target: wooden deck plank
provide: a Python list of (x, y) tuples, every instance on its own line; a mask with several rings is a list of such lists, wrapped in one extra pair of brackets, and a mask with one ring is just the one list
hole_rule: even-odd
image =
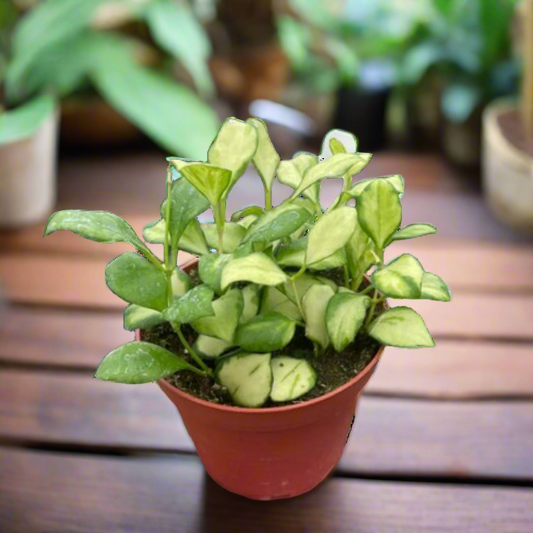
[(66, 454), (0, 449), (0, 468), (3, 474), (0, 480), (0, 521), (6, 531), (23, 531), (27, 533), (46, 531), (98, 531), (157, 532), (218, 533), (240, 532), (260, 533), (270, 531), (304, 533), (350, 533), (354, 532), (409, 533), (416, 531), (480, 531), (529, 533), (533, 516), (533, 490), (523, 489), (482, 487), (440, 486), (421, 483), (394, 483), (330, 478), (313, 491), (299, 498), (264, 503), (244, 499), (221, 489), (207, 476), (198, 460), (193, 457), (157, 458), (117, 458), (70, 456)]
[[(7, 297), (17, 303), (44, 305), (69, 306), (82, 308), (123, 310), (126, 304), (107, 289), (104, 279), (104, 266), (100, 259), (32, 256), (24, 254), (5, 254), (0, 257), (0, 277), (3, 281)], [(456, 292), (451, 303), (424, 301), (408, 302), (396, 301), (392, 305), (411, 305), (423, 315), (430, 330), (435, 336), (458, 336), (472, 338), (514, 339), (523, 340), (533, 338), (533, 330), (530, 326), (533, 321), (533, 296), (518, 294), (473, 294)]]
[[(456, 477), (488, 477), (533, 480), (533, 402), (518, 401), (514, 402), (460, 402), (405, 400), (394, 398), (378, 398), (366, 396), (362, 398), (355, 427), (339, 467), (340, 471), (346, 473), (449, 476)], [(64, 374), (60, 375), (14, 370), (0, 371), (0, 439), (18, 443), (53, 443), (118, 450), (193, 451), (193, 446), (174, 407), (153, 383), (135, 387), (100, 382), (85, 376)]]
[[(436, 235), (416, 240), (397, 242), (387, 249), (386, 258), (391, 259), (402, 253), (411, 253), (419, 258), (426, 270), (440, 274), (454, 290), (516, 291), (533, 292), (533, 246), (499, 243), (491, 243), (460, 239), (446, 239), (440, 235)], [(0, 245), (2, 249), (20, 253), (61, 254), (61, 258), (81, 255), (99, 259), (102, 265), (116, 256), (132, 249), (129, 245), (119, 243), (106, 245), (85, 240), (70, 232), (58, 232), (45, 238), (42, 237), (43, 227), (39, 225), (13, 232), (0, 232)], [(127, 217), (140, 235), (144, 226), (152, 220), (145, 217)], [(161, 254), (161, 247), (154, 245), (154, 252)]]
[[(533, 397), (533, 345), (522, 345), (513, 343), (467, 342), (439, 339), (436, 347), (431, 349), (409, 350), (388, 347), (372, 379), (365, 390), (371, 393), (441, 398)], [(2, 316), (0, 323), (0, 362), (19, 365), (28, 364), (94, 370), (105, 354), (119, 345), (132, 340), (132, 333), (122, 329), (122, 317), (120, 313), (96, 313), (88, 311), (37, 308), (12, 305)]]
[(121, 312), (101, 313), (71, 309), (51, 309), (43, 307), (28, 307), (11, 305), (1, 314), (0, 327), (0, 361), (17, 364), (49, 365), (65, 367), (95, 369), (104, 355), (121, 344), (133, 340), (133, 333), (124, 330)]

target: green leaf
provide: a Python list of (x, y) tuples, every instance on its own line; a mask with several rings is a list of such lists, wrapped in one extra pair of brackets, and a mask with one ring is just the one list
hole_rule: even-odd
[(296, 304), (282, 292), (274, 287), (266, 287), (263, 297), (261, 307), (261, 313), (266, 314), (270, 312), (277, 312), (289, 318), (297, 321), (303, 318)]
[(166, 309), (163, 313), (164, 319), (172, 323), (188, 324), (199, 319), (206, 317), (214, 316), (215, 313), (213, 308), (212, 301), (214, 297), (214, 291), (209, 287), (205, 285), (199, 285), (190, 290), (179, 299), (175, 299), (171, 306)]
[(105, 356), (96, 370), (95, 377), (100, 380), (128, 384), (139, 384), (153, 382), (171, 375), (178, 371), (193, 368), (185, 360), (173, 353), (159, 346), (146, 342), (134, 341), (118, 347)]
[(174, 2), (170, 0), (157, 0), (148, 3), (147, 9), (145, 10), (146, 18), (151, 34), (157, 44), (181, 62), (191, 75), (200, 93), (206, 97), (211, 97), (214, 92), (214, 86), (208, 66), (208, 60), (211, 53), (211, 46), (208, 36), (188, 4), (181, 2)]
[(346, 258), (352, 282), (352, 288), (357, 289), (363, 280), (364, 275), (373, 263), (372, 259), (369, 257), (369, 253), (373, 246), (372, 242), (368, 236), (363, 230), (358, 220), (355, 230), (346, 245), (345, 250)]
[[(238, 224), (233, 222), (225, 222), (223, 236), (223, 253), (231, 253), (239, 246), (246, 232), (245, 228)], [(218, 240), (218, 235), (216, 225), (212, 223), (207, 224), (202, 224), (201, 226), (210, 249), (218, 249), (219, 245)]]
[[(318, 157), (312, 153), (301, 152), (296, 155), (290, 160), (281, 161), (277, 169), (277, 177), (279, 182), (296, 190), (302, 182), (306, 170), (318, 164)], [(304, 191), (303, 195), (319, 206), (319, 184), (315, 184)]]
[(167, 303), (167, 280), (164, 272), (135, 252), (127, 252), (112, 260), (106, 267), (105, 276), (107, 285), (112, 292), (127, 302), (159, 311), (165, 310)]
[(9, 98), (18, 101), (28, 97), (26, 83), (31, 74), (33, 69), (37, 68), (42, 60), (46, 59), (51, 50), (63, 47), (82, 32), (88, 25), (96, 9), (103, 0), (56, 0), (52, 1), (40, 2), (25, 13), (17, 25), (13, 36), (11, 50), (11, 61), (8, 68), (6, 79), (6, 87)]
[(398, 229), (401, 223), (402, 211), (399, 195), (391, 184), (384, 180), (372, 180), (370, 184), (366, 187), (357, 200), (357, 210), (359, 223), (367, 235), (369, 235), (376, 245), (379, 250), (382, 250), (389, 239)]
[(358, 198), (363, 191), (375, 180), (382, 180), (391, 184), (394, 188), (398, 194), (402, 195), (405, 191), (404, 178), (400, 175), (391, 175), (387, 176), (378, 178), (374, 178), (363, 180), (357, 183), (352, 187), (348, 193), (351, 198)]
[(302, 300), (302, 299), (308, 291), (313, 285), (327, 285), (335, 292), (337, 289), (335, 282), (325, 277), (316, 275), (303, 274), (293, 281), (287, 282), (280, 288), (288, 298), (295, 303)]
[(218, 204), (225, 191), (228, 189), (231, 177), (231, 172), (226, 169), (204, 163), (191, 163), (181, 169), (182, 176), (188, 181), (209, 200), (212, 206)]
[(175, 322), (179, 324), (189, 324), (194, 321), (208, 316), (214, 316), (215, 312), (211, 303), (215, 295), (214, 291), (206, 285), (198, 285), (185, 294), (180, 299), (175, 299), (171, 306), (166, 309), (163, 313), (163, 317), (169, 322)]
[(233, 343), (234, 334), (242, 314), (244, 305), (242, 292), (235, 289), (228, 292), (212, 303), (215, 316), (202, 318), (193, 322), (192, 326), (198, 333), (223, 340), (229, 343)]
[(433, 226), (429, 224), (417, 223), (403, 227), (399, 230), (391, 236), (391, 241), (410, 239), (431, 234), (437, 233), (437, 229)]
[(358, 140), (353, 134), (347, 131), (338, 129), (334, 129), (329, 131), (324, 138), (322, 144), (320, 155), (320, 160), (325, 160), (338, 153), (357, 153)]
[(308, 290), (302, 300), (302, 305), (306, 326), (305, 334), (311, 340), (318, 343), (324, 349), (328, 347), (330, 341), (326, 325), (326, 312), (329, 302), (335, 293), (333, 289), (327, 285), (317, 284), (313, 284)]
[(353, 341), (364, 321), (368, 307), (371, 301), (369, 297), (346, 290), (343, 290), (336, 293), (329, 301), (326, 311), (326, 326), (327, 332), (336, 351), (341, 352)]
[(146, 329), (151, 328), (164, 322), (165, 320), (160, 312), (133, 304), (129, 304), (124, 311), (124, 329), (130, 331), (134, 331), (138, 329)]
[[(170, 199), (170, 243), (173, 248), (177, 247), (179, 241), (188, 225), (199, 215), (206, 211), (209, 207), (209, 202), (197, 188), (195, 183), (191, 183), (186, 179), (181, 178), (174, 181), (171, 186)], [(166, 201), (161, 210), (163, 218), (166, 218)]]
[(382, 344), (389, 346), (412, 348), (427, 347), (433, 347), (435, 344), (421, 316), (412, 309), (407, 307), (395, 307), (386, 311), (377, 317), (370, 325), (368, 332), (375, 339)]
[(103, 211), (63, 210), (52, 214), (45, 227), (44, 237), (58, 230), (69, 230), (78, 235), (86, 239), (103, 243), (111, 243), (124, 242), (130, 244), (142, 252), (146, 251), (147, 247), (139, 238), (131, 226), (121, 218), (114, 214)]
[(146, 225), (143, 229), (143, 237), (146, 242), (153, 244), (163, 244), (166, 228), (166, 222), (162, 219), (153, 222)]
[(312, 214), (305, 208), (300, 205), (292, 203), (284, 203), (268, 211), (253, 224), (246, 233), (243, 242), (257, 242), (270, 243), (289, 236), (300, 228), (312, 218)]
[(101, 44), (95, 52), (97, 60), (90, 74), (92, 83), (108, 103), (165, 149), (173, 153), (178, 153), (196, 159), (204, 159), (210, 141), (216, 134), (219, 124), (218, 118), (214, 110), (187, 87), (170, 78), (140, 65), (132, 55), (127, 42), (120, 37), (100, 32)]
[(270, 394), (272, 401), (279, 402), (285, 402), (294, 400), (302, 396), (311, 390), (315, 386), (317, 379), (317, 374), (308, 361), (304, 359), (300, 359), (284, 356), (280, 356), (272, 359), (271, 364), (273, 375), (273, 381), (272, 390)]
[(444, 281), (437, 275), (429, 272), (425, 272), (422, 279), (422, 283), (421, 298), (439, 301), (448, 302), (451, 300), (451, 295), (448, 287)]
[(346, 245), (356, 228), (357, 222), (357, 217), (356, 210), (352, 207), (344, 206), (331, 211), (319, 218), (309, 232), (306, 256), (306, 264), (311, 265), (319, 262), (329, 257)]
[(233, 344), (216, 338), (203, 335), (199, 335), (194, 344), (194, 349), (201, 357), (211, 359), (220, 357), (223, 353), (233, 346)]
[(261, 314), (253, 318), (246, 323), (239, 326), (236, 332), (235, 339), (235, 343), (243, 349), (248, 351), (264, 353), (279, 350), (287, 346), (294, 336), (295, 330), (295, 322), (280, 313), (271, 312), (267, 314)]
[(204, 232), (202, 230), (200, 222), (196, 219), (193, 219), (186, 228), (179, 241), (178, 246), (179, 249), (193, 254), (200, 255), (209, 254), (209, 248), (207, 244)]
[(199, 275), (203, 282), (212, 288), (219, 294), (222, 292), (221, 282), (222, 278), (222, 274), (225, 266), (231, 262), (234, 257), (230, 254), (206, 254), (199, 259)]
[(255, 154), (258, 143), (258, 137), (257, 130), (253, 126), (235, 118), (229, 118), (224, 121), (214, 141), (211, 145), (208, 152), (208, 162), (213, 165), (227, 169), (232, 173), (227, 191), (228, 193), (238, 180), (244, 173)]
[[(231, 221), (236, 222), (240, 221), (242, 223), (244, 219), (248, 219), (251, 215), (255, 216), (255, 219), (261, 217), (265, 213), (264, 209), (258, 206), (249, 206), (234, 213), (233, 213), (231, 217)], [(249, 227), (245, 225), (244, 227)]]
[(265, 191), (271, 191), (273, 182), (276, 174), (276, 170), (280, 162), (280, 157), (275, 149), (269, 136), (266, 124), (261, 120), (257, 118), (249, 118), (246, 122), (254, 127), (257, 131), (258, 139), (257, 148), (252, 160), (253, 164), (257, 171), (264, 185)]
[(215, 374), (220, 384), (227, 388), (235, 404), (247, 407), (261, 407), (266, 401), (270, 393), (272, 385), (272, 372), (270, 364), (271, 354), (249, 354), (245, 353), (223, 359), (217, 366), (215, 370)]
[(55, 107), (55, 101), (50, 95), (41, 95), (22, 105), (12, 110), (4, 111), (0, 114), (0, 145), (4, 145), (20, 141), (28, 138), (35, 134), (47, 118), (48, 119), (54, 113)]
[[(186, 228), (181, 237), (178, 244), (178, 249), (194, 254), (199, 255), (208, 254), (209, 250), (204, 233), (198, 220), (194, 218)], [(164, 218), (149, 224), (143, 230), (143, 237), (145, 241), (154, 244), (164, 244), (165, 233), (166, 229), (166, 224)]]
[[(304, 265), (307, 246), (307, 237), (302, 237), (287, 245), (281, 246), (276, 256), (276, 261), (280, 266), (301, 268)], [(341, 267), (346, 263), (346, 256), (342, 248), (327, 258), (308, 267), (312, 270), (328, 270)]]
[(247, 322), (251, 319), (256, 316), (259, 310), (260, 302), (260, 295), (261, 289), (258, 285), (250, 284), (243, 288), (242, 290), (244, 306), (240, 322), (242, 324)]
[(269, 257), (262, 253), (254, 253), (245, 257), (233, 260), (224, 268), (221, 285), (223, 291), (232, 283), (239, 281), (247, 281), (261, 285), (276, 286), (288, 280), (288, 277)]
[(177, 266), (171, 276), (171, 282), (173, 296), (182, 297), (185, 293), (189, 291), (191, 285), (191, 281), (187, 273)]
[(392, 261), (384, 267), (377, 270), (371, 276), (374, 286), (385, 295), (392, 298), (403, 299), (416, 299), (420, 298), (421, 294), (422, 279), (424, 274), (424, 270), (418, 259), (409, 254), (402, 254), (401, 256)]
[(353, 174), (360, 172), (370, 161), (372, 154), (360, 153), (352, 154), (343, 153), (334, 155), (317, 165), (310, 168), (306, 171), (300, 184), (291, 197), (297, 197), (309, 187), (327, 178), (341, 178), (349, 171)]

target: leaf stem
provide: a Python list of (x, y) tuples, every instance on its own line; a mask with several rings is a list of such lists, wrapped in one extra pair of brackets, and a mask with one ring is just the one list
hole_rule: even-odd
[(298, 272), (295, 273), (290, 279), (290, 281), (294, 281), (295, 280), (304, 274), (306, 269), (306, 264), (304, 263)]
[(364, 295), (367, 294), (373, 290), (374, 288), (375, 287), (371, 284), (362, 291), (358, 294)]
[(184, 347), (199, 366), (203, 370), (203, 374), (213, 377), (212, 370), (205, 364), (194, 350), (190, 345), (183, 334), (180, 324), (176, 323), (171, 323), (172, 327), (178, 336), (180, 340)]
[(224, 200), (222, 200), (215, 206), (213, 206), (213, 212), (217, 229), (218, 239), (218, 253), (221, 254), (223, 253), (224, 228), (225, 220), (225, 209)]
[(168, 305), (172, 304), (173, 297), (172, 284), (172, 276), (174, 268), (172, 268), (171, 261), (170, 230), (171, 201), (172, 174), (170, 164), (167, 169), (166, 182), (166, 198), (167, 200), (165, 216), (164, 254), (165, 270), (167, 281), (167, 301)]
[(344, 267), (344, 279), (345, 287), (348, 288), (350, 287), (350, 275), (348, 267), (348, 266), (345, 262)]
[(272, 188), (269, 188), (265, 187), (265, 210), (268, 211), (272, 209)]
[(298, 308), (303, 318), (304, 317), (305, 318), (304, 312), (298, 295), (296, 287), (295, 280), (294, 282), (295, 277), (291, 278), (290, 279), (291, 284), (293, 291), (294, 297)]
[(375, 288), (374, 293), (372, 300), (371, 306), (364, 325), (365, 329), (367, 329), (371, 322), (375, 311), (376, 306), (378, 302), (378, 290), (376, 289)]

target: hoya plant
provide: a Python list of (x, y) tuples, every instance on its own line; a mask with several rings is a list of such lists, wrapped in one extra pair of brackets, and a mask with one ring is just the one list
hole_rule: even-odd
[[(174, 342), (161, 343), (135, 340), (117, 348), (104, 357), (96, 372), (97, 379), (130, 384), (146, 383), (175, 375), (187, 375), (226, 392), (234, 405), (256, 407), (300, 399), (319, 385), (322, 377), (318, 371), (325, 359), (334, 365), (340, 355), (355, 369), (357, 358), (357, 338), (374, 342), (374, 355), (379, 345), (413, 348), (435, 346), (420, 314), (407, 306), (387, 307), (386, 298), (450, 301), (450, 292), (440, 276), (426, 271), (415, 257), (406, 253), (385, 264), (383, 251), (391, 242), (436, 233), (434, 226), (418, 223), (401, 228), (404, 181), (399, 174), (352, 183), (352, 178), (370, 162), (371, 154), (357, 152), (357, 138), (346, 132), (334, 129), (325, 137), (320, 156), (302, 152), (281, 162), (262, 121), (253, 117), (245, 122), (231, 117), (225, 121), (209, 149), (206, 162), (170, 157), (166, 178), (166, 197), (160, 208), (161, 218), (143, 229), (144, 242), (122, 218), (108, 212), (67, 210), (53, 214), (46, 225), (45, 236), (59, 230), (70, 230), (87, 239), (105, 243), (126, 242), (137, 250), (120, 255), (106, 266), (105, 277), (109, 289), (129, 304), (124, 311), (125, 330), (157, 331), (166, 324)], [(255, 167), (264, 188), (264, 206), (248, 206), (227, 218), (227, 196), (251, 163)], [(329, 177), (342, 179), (342, 191), (325, 212), (320, 203), (320, 182)], [(294, 190), (280, 205), (272, 207), (272, 188), (275, 179)], [(197, 255), (200, 261), (186, 272), (176, 265), (179, 250)], [(199, 223), (198, 216), (211, 208), (215, 223)], [(157, 257), (147, 244), (163, 244), (163, 258)]]

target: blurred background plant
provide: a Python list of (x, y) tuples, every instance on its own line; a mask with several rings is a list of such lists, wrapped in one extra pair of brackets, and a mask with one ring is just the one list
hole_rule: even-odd
[[(135, 130), (118, 117), (124, 117), (168, 151), (191, 157), (202, 157), (219, 124), (218, 117), (208, 101), (214, 96), (214, 87), (208, 66), (211, 49), (210, 42), (196, 14), (188, 3), (169, 0), (45, 0), (38, 2), (17, 1), (9, 2), (4, 1), (6, 14), (16, 10), (18, 21), (10, 26), (10, 39), (6, 35), (7, 61), (4, 94), (6, 105), (15, 106), (40, 93), (48, 93), (65, 100), (63, 111), (63, 139), (72, 142), (84, 141), (102, 143), (121, 141), (135, 136)], [(97, 93), (115, 112), (94, 97)]]
[(200, 159), (224, 115), (259, 116), (270, 121), (287, 152), (307, 141), (311, 146), (331, 126), (359, 132), (361, 150), (373, 151), (388, 146), (426, 150), (442, 150), (452, 161), (469, 167), (479, 164), (480, 118), (484, 106), (496, 97), (517, 93), (520, 74), (519, 63), (514, 56), (511, 37), (516, 0), (257, 0), (253, 2), (246, 0), (0, 0), (2, 103), (11, 109), (39, 94), (50, 94), (62, 101), (62, 145), (120, 145), (139, 138), (139, 129), (169, 153)]

